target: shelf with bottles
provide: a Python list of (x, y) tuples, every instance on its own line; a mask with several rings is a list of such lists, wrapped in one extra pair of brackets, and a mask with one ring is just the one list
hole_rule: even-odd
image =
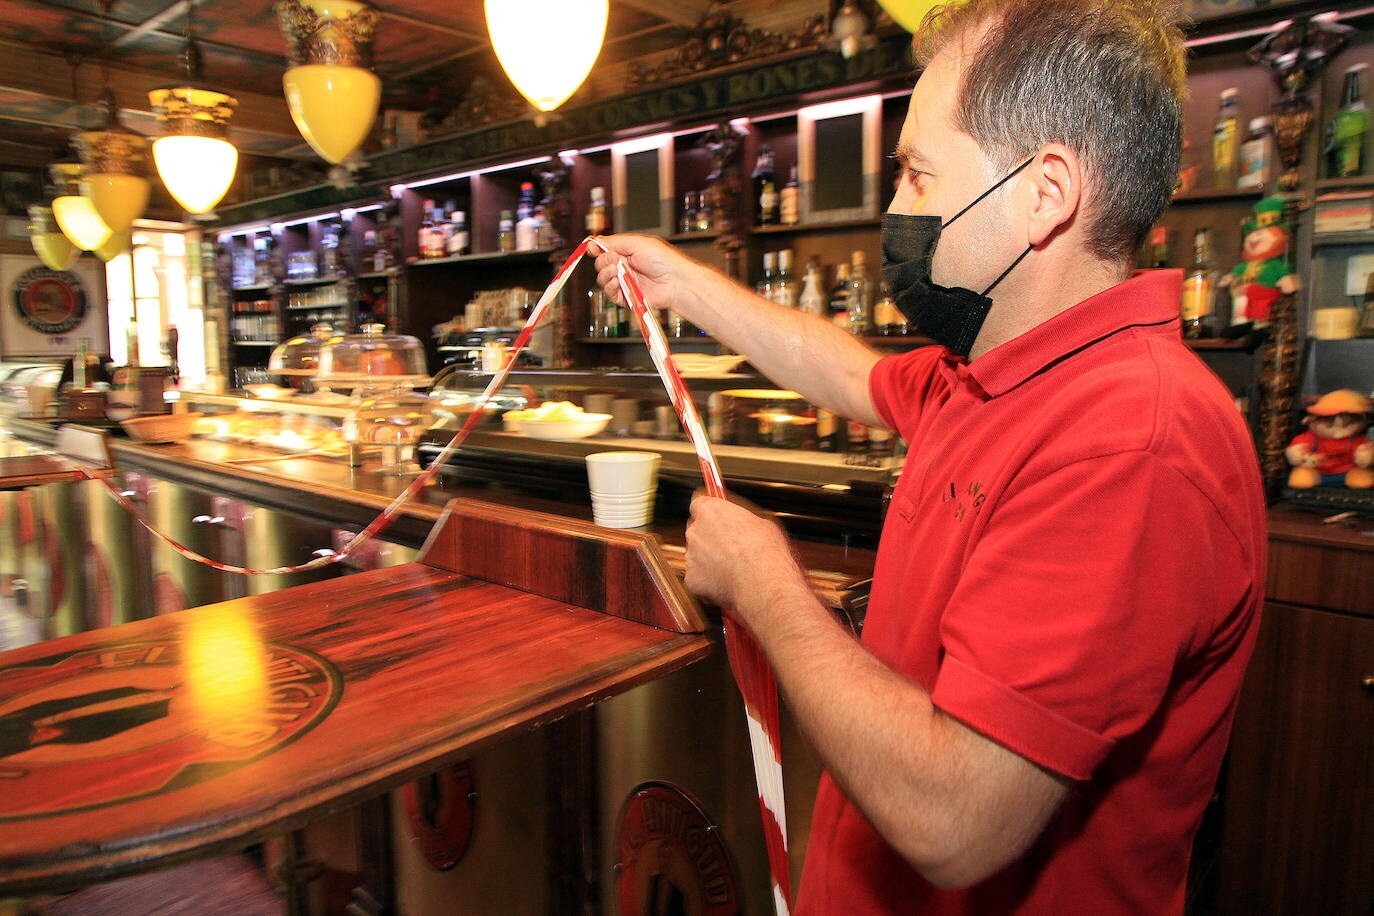
[(556, 250), (552, 248), (537, 248), (524, 251), (504, 251), (473, 253), (418, 260), (405, 265), (410, 268), (425, 268), (448, 265), (479, 264), (495, 261), (510, 262), (524, 262), (535, 264), (542, 262), (547, 263)]

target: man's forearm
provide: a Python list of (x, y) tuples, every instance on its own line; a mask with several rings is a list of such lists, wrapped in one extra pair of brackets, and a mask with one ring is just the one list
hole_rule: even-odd
[(814, 403), (873, 426), (880, 423), (868, 394), (867, 377), (880, 356), (845, 331), (819, 317), (771, 303), (713, 269), (702, 265), (690, 289), (679, 290), (675, 299), (679, 312), (730, 348), (746, 356), (757, 369), (776, 384), (795, 391)]
[(881, 835), (932, 882), (951, 887), (978, 881), (1016, 856), (1033, 841), (1064, 794), (1061, 782), (939, 712), (924, 689), (891, 670), (852, 638), (807, 588), (803, 579), (771, 578), (744, 600), (749, 605), (741, 614), (760, 637), (790, 707), (833, 778)]

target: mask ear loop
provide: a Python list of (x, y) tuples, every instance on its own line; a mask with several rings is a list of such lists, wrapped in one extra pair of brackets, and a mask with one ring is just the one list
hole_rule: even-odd
[(989, 188), (947, 221), (942, 224), (942, 229), (946, 227), (966, 213), (1013, 177), (1026, 168), (1036, 159), (1034, 155), (1026, 160)]
[(986, 298), (993, 289), (1004, 280), (1007, 275), (1033, 250), (1033, 246), (1028, 245), (1026, 249), (1012, 262), (1010, 266), (981, 293), (982, 297)]

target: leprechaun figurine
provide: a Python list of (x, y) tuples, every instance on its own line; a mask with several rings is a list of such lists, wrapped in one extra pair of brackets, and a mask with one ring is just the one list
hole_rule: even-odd
[(1245, 221), (1241, 263), (1220, 279), (1220, 286), (1231, 288), (1232, 306), (1231, 326), (1248, 325), (1258, 328), (1268, 325), (1276, 301), (1284, 294), (1292, 294), (1301, 287), (1300, 278), (1290, 270), (1287, 258), (1289, 236), (1284, 219), (1284, 202), (1282, 198), (1268, 197), (1255, 204), (1252, 217)]

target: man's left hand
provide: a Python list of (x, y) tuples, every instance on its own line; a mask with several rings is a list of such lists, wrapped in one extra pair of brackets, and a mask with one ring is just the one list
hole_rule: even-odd
[(746, 504), (710, 496), (700, 489), (692, 500), (691, 515), (686, 532), (687, 543), (685, 585), (698, 597), (718, 605), (739, 608), (739, 598), (746, 588), (757, 589), (773, 576), (797, 575), (797, 568), (785, 533), (775, 521)]

